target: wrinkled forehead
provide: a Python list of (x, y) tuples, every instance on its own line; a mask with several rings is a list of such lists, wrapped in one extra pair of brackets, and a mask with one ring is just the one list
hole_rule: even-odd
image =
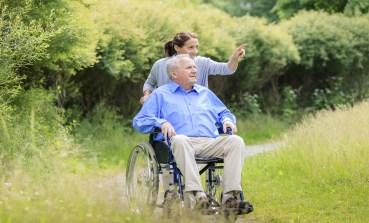
[(192, 66), (196, 66), (194, 60), (189, 57), (182, 57), (184, 58), (180, 58), (177, 62), (178, 65), (183, 68), (184, 67)]

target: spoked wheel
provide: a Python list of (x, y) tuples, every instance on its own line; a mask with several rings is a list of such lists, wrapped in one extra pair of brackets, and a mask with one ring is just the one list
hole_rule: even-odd
[(134, 147), (130, 155), (129, 160), (126, 176), (127, 188), (126, 186), (127, 195), (131, 205), (133, 205), (138, 208), (143, 207), (146, 205), (152, 206), (156, 204), (158, 194), (159, 180), (159, 166), (155, 158), (155, 154), (153, 149), (151, 145), (147, 143), (143, 143)]
[(223, 175), (223, 167), (219, 167), (215, 164), (214, 163), (214, 167), (209, 168), (206, 173), (205, 180), (206, 181), (205, 186), (205, 192), (207, 193), (210, 204), (209, 210), (209, 214), (220, 214), (221, 210), (221, 197), (223, 189), (222, 187), (223, 181), (222, 179)]

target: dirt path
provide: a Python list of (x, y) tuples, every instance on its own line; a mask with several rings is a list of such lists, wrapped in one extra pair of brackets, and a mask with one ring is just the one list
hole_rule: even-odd
[[(118, 188), (118, 192), (117, 190), (115, 194), (122, 198), (121, 203), (122, 207), (127, 205), (126, 201), (126, 197), (124, 189), (125, 187), (125, 174), (122, 170), (122, 172), (118, 173), (114, 176), (107, 177), (105, 183), (104, 181), (103, 186), (106, 186), (110, 188)], [(257, 155), (258, 154), (275, 150), (281, 147), (281, 143), (267, 143), (269, 144), (252, 145), (246, 146), (245, 155), (244, 153), (245, 158)], [(236, 223), (249, 222), (254, 223), (258, 221), (251, 215), (243, 216), (239, 216), (236, 222)], [(215, 217), (220, 217), (218, 216), (208, 216), (209, 220), (209, 222), (213, 222), (216, 221)], [(159, 193), (159, 199), (160, 201), (160, 196), (164, 196)], [(161, 211), (157, 212), (158, 213)]]
[(275, 150), (281, 147), (281, 143), (277, 143), (279, 142), (275, 143), (262, 144), (256, 145), (248, 145), (247, 144), (245, 153), (244, 155), (246, 159), (247, 157), (257, 155), (257, 154), (271, 151)]

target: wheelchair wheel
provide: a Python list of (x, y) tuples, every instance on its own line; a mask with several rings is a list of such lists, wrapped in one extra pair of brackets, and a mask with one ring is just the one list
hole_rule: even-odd
[(146, 204), (151, 206), (156, 205), (157, 198), (158, 194), (159, 182), (159, 165), (156, 160), (154, 151), (151, 145), (147, 143), (142, 143), (136, 146), (135, 146), (130, 155), (129, 160), (128, 166), (126, 174), (126, 179), (127, 185), (126, 190), (128, 198), (131, 203), (132, 204), (141, 206)]

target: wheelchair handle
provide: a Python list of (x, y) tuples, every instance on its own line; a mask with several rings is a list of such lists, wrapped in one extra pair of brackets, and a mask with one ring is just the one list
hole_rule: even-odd
[(228, 127), (226, 129), (226, 134), (230, 135), (234, 135), (233, 134), (232, 128)]

